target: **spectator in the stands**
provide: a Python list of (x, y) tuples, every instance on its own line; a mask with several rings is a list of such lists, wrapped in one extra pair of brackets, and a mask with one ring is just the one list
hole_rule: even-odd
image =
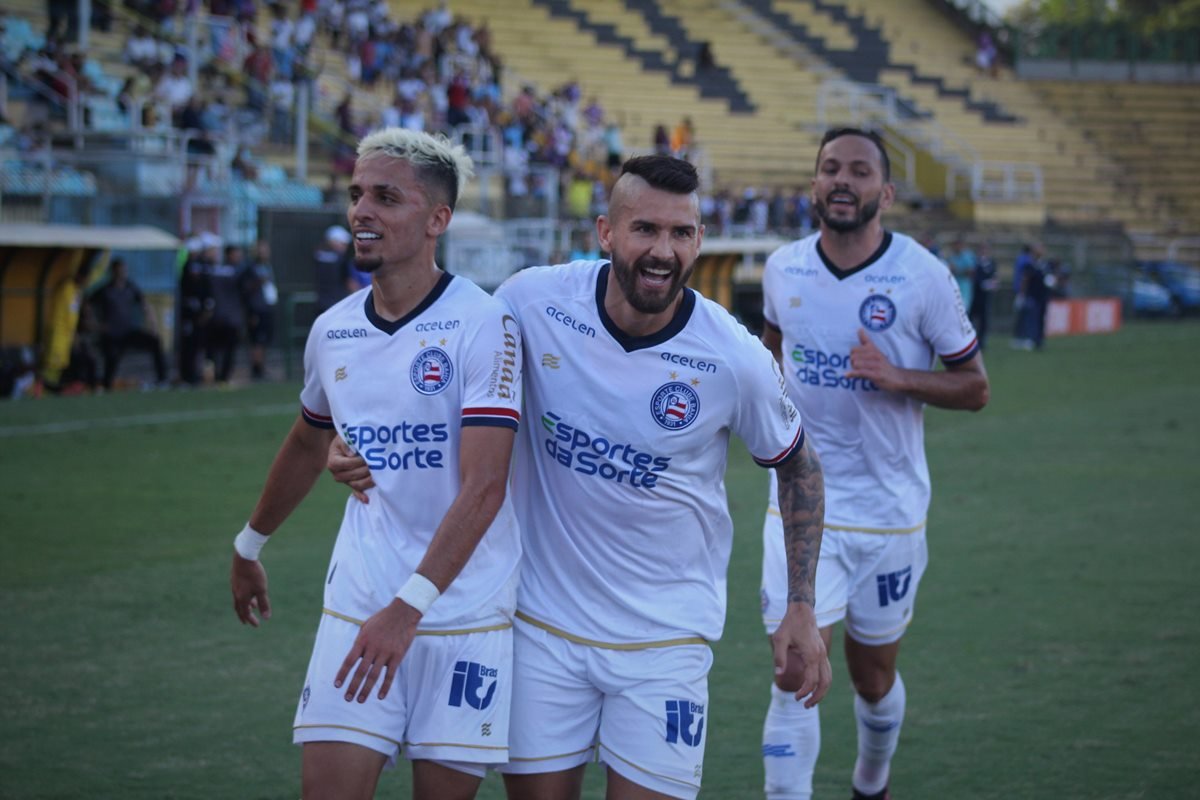
[(48, 23), (45, 38), (49, 40), (60, 40), (72, 41), (77, 38), (79, 26), (79, 3), (75, 0), (46, 0), (46, 10)]
[(470, 123), (471, 87), (469, 79), (466, 73), (460, 70), (452, 78), (447, 89), (447, 101), (446, 122), (448, 127), (452, 128)]
[(273, 18), (270, 24), (270, 34), (271, 52), (275, 64), (276, 72), (290, 78), (293, 53), (295, 26), (288, 14), (288, 7), (281, 2), (272, 6), (272, 12)]
[(432, 35), (436, 36), (453, 23), (453, 17), (447, 0), (440, 0), (437, 7), (426, 12), (422, 19), (424, 26)]
[(276, 144), (285, 144), (290, 141), (292, 134), (292, 123), (295, 100), (295, 87), (292, 81), (281, 73), (275, 75), (271, 82), (269, 91), (271, 111), (270, 118), (270, 140)]
[(611, 171), (616, 171), (624, 161), (624, 148), (621, 130), (615, 123), (610, 122), (605, 128), (604, 139), (606, 154), (606, 166)]
[(997, 76), (999, 66), (998, 62), (999, 56), (997, 48), (990, 32), (985, 29), (980, 33), (976, 53), (976, 66), (981, 73), (987, 74), (993, 77)]
[(124, 60), (144, 71), (161, 62), (160, 44), (149, 32), (142, 23), (138, 23), (126, 41), (123, 53)]
[(653, 133), (652, 142), (654, 153), (658, 155), (669, 155), (671, 146), (669, 133), (664, 125), (658, 124), (655, 128)]
[(163, 103), (173, 115), (178, 113), (188, 102), (195, 90), (187, 73), (188, 67), (186, 58), (178, 54), (172, 61), (169, 70), (160, 77), (154, 88), (155, 99)]
[(248, 108), (257, 111), (265, 111), (267, 107), (268, 88), (274, 71), (274, 60), (270, 50), (262, 45), (254, 43), (252, 50), (243, 63), (243, 72), (247, 78), (246, 93)]
[(688, 160), (694, 147), (694, 127), (690, 117), (684, 116), (672, 130), (670, 138), (670, 148), (671, 154), (678, 158)]

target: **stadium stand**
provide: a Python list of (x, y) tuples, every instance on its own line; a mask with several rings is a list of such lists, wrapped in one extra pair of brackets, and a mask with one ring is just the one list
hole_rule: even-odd
[[(523, 87), (532, 87), (543, 130), (532, 137), (540, 149), (552, 150), (558, 111), (577, 118), (586, 99), (622, 129), (626, 155), (651, 150), (653, 130), (690, 118), (696, 135), (692, 155), (720, 206), (750, 206), (754, 200), (807, 185), (819, 132), (833, 123), (881, 127), (887, 135), (904, 206), (921, 216), (894, 218), (901, 227), (941, 232), (990, 225), (1014, 240), (1034, 238), (1044, 225), (1068, 231), (1127, 232), (1143, 250), (1194, 235), (1200, 199), (1198, 161), (1188, 153), (1200, 106), (1196, 85), (1094, 84), (1080, 93), (1076, 83), (1022, 80), (1004, 64), (993, 74), (975, 67), (978, 26), (945, 0), (525, 0), (506, 2), (501, 13), (491, 0), (454, 0), (453, 16), (483, 25), (503, 65), (503, 82), (486, 101), (487, 86), (472, 87), (488, 126), (464, 126), (457, 134), (466, 141), (501, 140)], [(212, 162), (197, 172), (175, 226), (219, 225), (232, 241), (250, 242), (261, 206), (317, 207), (337, 194), (350, 142), (380, 122), (395, 100), (396, 74), (381, 69), (382, 80), (370, 81), (360, 54), (323, 27), (306, 55), (283, 59), (309, 70), (314, 86), (308, 123), (311, 152), (302, 152), (291, 135), (275, 135), (269, 111), (254, 119), (231, 113), (236, 137), (218, 140)], [(18, 120), (34, 104), (50, 105), (50, 122), (58, 127), (52, 176), (31, 157), (39, 145), (20, 129), (0, 127), (0, 151), (16, 169), (5, 169), (3, 214), (39, 214), (28, 188), (80, 197), (132, 190), (149, 197), (179, 197), (182, 178), (169, 163), (195, 142), (148, 123), (157, 140), (130, 123), (124, 88), (139, 74), (124, 52), (133, 26), (155, 24), (113, 3), (115, 24), (108, 31), (94, 29), (79, 73), (90, 89), (76, 112), (88, 128), (82, 148), (61, 136), (71, 105), (46, 103), (32, 83), (10, 92), (8, 116)], [(198, 44), (205, 57), (200, 76), (209, 94), (270, 91), (252, 83), (242, 65), (250, 44), (272, 42), (277, 19), (262, 2), (249, 40), (243, 40), (233, 19), (208, 19)], [(577, 129), (572, 151), (563, 159), (539, 150), (529, 162), (564, 170), (562, 206), (588, 217), (584, 182), (610, 179), (593, 130), (588, 146)], [(6, 5), (9, 22), (0, 46), (10, 80), (20, 55), (44, 46), (45, 4), (36, 0), (14, 0)], [(504, 196), (507, 185), (499, 145), (477, 150), (485, 170), (465, 203), (495, 216), (521, 214), (501, 204), (482, 208), (488, 197)], [(136, 141), (139, 165), (120, 175), (102, 161)], [(172, 32), (156, 32), (169, 52), (196, 45), (178, 18)], [(416, 20), (410, 7), (390, 4), (396, 24)], [(294, 130), (295, 114), (287, 111), (278, 131)], [(730, 231), (743, 236), (756, 226), (738, 223)], [(93, 221), (108, 222), (104, 211), (93, 211)], [(381, 39), (384, 54), (395, 45)]]

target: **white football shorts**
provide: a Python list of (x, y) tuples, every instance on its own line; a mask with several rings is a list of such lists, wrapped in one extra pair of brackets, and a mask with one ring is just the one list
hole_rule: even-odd
[[(816, 575), (816, 621), (823, 628), (844, 620), (847, 633), (856, 641), (869, 645), (889, 644), (899, 640), (912, 620), (918, 587), (928, 562), (925, 527), (903, 533), (858, 532), (824, 529)], [(763, 621), (769, 635), (777, 628), (786, 610), (787, 572), (782, 520), (777, 509), (769, 508), (763, 524), (763, 571), (761, 592)]]
[(691, 800), (699, 793), (706, 737), (708, 696), (707, 681), (713, 654), (707, 643), (641, 647), (634, 645), (603, 646), (571, 640), (520, 619), (515, 623), (513, 707), (509, 764), (499, 767), (502, 772), (525, 774), (563, 771), (593, 760), (602, 761), (628, 780), (669, 796)]
[(487, 767), (508, 760), (508, 736), (512, 678), (512, 627), (451, 634), (419, 632), (403, 660), (388, 696), (382, 702), (377, 697), (379, 681), (365, 703), (344, 700), (348, 679), (341, 689), (333, 687), (335, 676), (359, 632), (360, 625), (326, 612), (322, 616), (294, 723), (294, 743), (333, 741), (357, 744), (387, 755), (390, 768), (401, 748), (408, 760), (427, 759), (482, 777)]

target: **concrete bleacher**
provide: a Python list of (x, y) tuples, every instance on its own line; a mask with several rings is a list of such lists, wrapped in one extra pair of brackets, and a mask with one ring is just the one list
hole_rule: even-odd
[[(721, 186), (785, 186), (807, 183), (810, 165), (795, 163), (797, 131), (769, 97), (773, 87), (749, 82), (733, 63), (744, 49), (763, 49), (760, 41), (748, 36), (744, 48), (719, 31), (695, 25), (698, 14), (679, 15), (669, 2), (655, 3), (655, 14), (636, 13), (618, 4), (611, 4), (588, 20), (611, 26), (639, 49), (668, 43), (664, 69), (647, 69), (641, 60), (628, 57), (625, 43), (597, 36), (595, 26), (581, 25), (579, 17), (554, 13), (546, 4), (532, 0), (513, 0), (503, 16), (496, 16), (491, 0), (456, 0), (454, 10), (472, 19), (487, 19), (495, 48), (506, 64), (508, 93), (528, 81), (545, 93), (572, 79), (579, 82), (585, 97), (596, 96), (609, 117), (622, 126), (627, 149), (648, 151), (656, 124), (670, 128), (685, 115), (693, 120), (697, 141)], [(713, 41), (718, 67), (728, 67), (756, 111), (735, 111), (726, 96), (705, 96), (700, 86), (705, 76), (692, 76), (694, 49), (703, 40)], [(781, 75), (789, 66), (787, 61), (775, 55), (766, 74)], [(572, 0), (571, 9), (584, 14), (596, 11), (594, 5)]]
[(1148, 193), (1157, 211), (1155, 225), (1132, 231), (1136, 233), (1196, 233), (1200, 225), (1200, 159), (1196, 155), (1196, 130), (1200, 130), (1200, 87), (1184, 84), (1087, 83), (1082, 91), (1080, 83), (1063, 81), (1033, 81), (1030, 86), (1046, 104), (1105, 151), (1121, 169), (1123, 176), (1131, 185), (1131, 198)]
[[(956, 139), (969, 143), (983, 162), (1036, 162), (1043, 176), (1043, 198), (1047, 220), (1066, 225), (1100, 225), (1118, 223), (1133, 231), (1153, 229), (1159, 222), (1166, 201), (1153, 185), (1125, 169), (1110, 150), (1048, 104), (1036, 88), (1003, 68), (996, 79), (979, 73), (974, 66), (975, 41), (939, 4), (923, 0), (891, 0), (885, 4), (864, 0), (786, 0), (793, 14), (802, 5), (811, 19), (823, 19), (826, 27), (841, 25), (850, 33), (864, 29), (877, 31), (890, 47), (889, 64), (879, 71), (879, 82), (911, 100), (916, 108), (932, 112), (932, 119)], [(940, 76), (943, 85), (964, 89), (971, 103), (964, 103), (962, 92), (943, 92), (938, 84), (919, 79), (919, 75)], [(979, 113), (978, 108), (1003, 109), (1003, 115)], [(918, 66), (917, 74), (905, 66), (906, 61)]]

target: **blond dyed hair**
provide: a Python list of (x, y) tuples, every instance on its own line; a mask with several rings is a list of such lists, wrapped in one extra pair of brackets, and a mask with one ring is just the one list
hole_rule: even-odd
[(449, 207), (453, 210), (459, 197), (474, 174), (473, 161), (461, 145), (451, 143), (446, 137), (397, 127), (391, 127), (374, 132), (363, 138), (358, 145), (357, 154), (360, 159), (384, 156), (408, 162), (414, 169), (420, 181), (426, 186), (439, 189), (445, 196)]

